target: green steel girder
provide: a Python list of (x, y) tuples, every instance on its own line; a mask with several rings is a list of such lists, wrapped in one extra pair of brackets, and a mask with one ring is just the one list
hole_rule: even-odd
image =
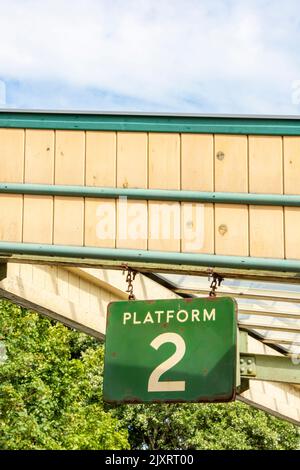
[[(140, 262), (144, 265), (156, 263), (162, 265), (171, 264), (171, 265), (206, 266), (210, 268), (214, 267), (276, 271), (280, 271), (294, 273), (300, 273), (300, 260), (265, 258), (233, 256), (193, 253), (183, 253), (148, 250), (144, 250), (113, 248), (106, 248), (44, 244), (9, 242), (4, 242), (0, 241), (0, 255), (6, 255), (10, 256), (16, 254), (48, 257), (56, 257), (58, 262), (58, 258), (77, 258), (77, 264), (81, 264), (83, 259), (116, 261), (120, 265), (131, 262)], [(157, 270), (152, 265), (152, 272)]]
[(128, 131), (135, 132), (168, 132), (230, 134), (259, 135), (300, 135), (300, 119), (294, 116), (287, 117), (271, 116), (233, 116), (219, 115), (215, 116), (209, 115), (172, 115), (133, 113), (97, 113), (45, 111), (0, 110), (0, 127), (5, 128), (55, 129)]
[[(240, 359), (240, 355), (243, 353), (247, 353), (248, 351), (248, 333), (247, 331), (239, 330), (238, 339), (237, 363), (239, 363)], [(240, 394), (244, 392), (250, 388), (249, 379), (241, 376), (240, 371), (240, 367), (237, 367), (237, 393)]]
[(294, 357), (266, 355), (241, 352), (240, 355), (240, 370), (241, 378), (252, 379), (256, 380), (278, 382), (294, 384), (300, 384), (300, 356), (295, 355)]
[(300, 195), (291, 195), (248, 193), (220, 192), (206, 192), (186, 190), (172, 190), (132, 188), (113, 188), (82, 186), (37, 184), (21, 183), (10, 183), (0, 182), (0, 193), (9, 194), (44, 195), (72, 197), (111, 198), (125, 198), (136, 200), (146, 200), (169, 201), (187, 202), (208, 203), (241, 204), (300, 207)]

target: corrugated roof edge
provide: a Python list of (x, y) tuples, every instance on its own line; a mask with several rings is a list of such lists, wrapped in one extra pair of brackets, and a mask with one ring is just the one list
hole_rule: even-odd
[(100, 130), (123, 131), (152, 132), (173, 132), (196, 133), (275, 135), (300, 135), (300, 116), (274, 116), (210, 114), (143, 113), (97, 111), (76, 111), (36, 110), (0, 109), (0, 127), (5, 128), (55, 129), (78, 130)]

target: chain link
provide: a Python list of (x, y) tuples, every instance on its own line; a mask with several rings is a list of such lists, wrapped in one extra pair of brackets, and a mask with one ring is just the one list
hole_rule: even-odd
[(210, 279), (211, 277), (213, 278), (211, 283), (210, 286), (211, 290), (209, 294), (210, 297), (216, 297), (217, 293), (216, 294), (217, 287), (220, 287), (221, 283), (224, 279), (219, 275), (217, 273), (213, 273), (210, 275)]
[[(126, 265), (123, 268), (123, 273), (124, 275), (126, 271), (127, 272), (126, 279), (127, 284), (128, 284), (126, 292), (129, 294), (128, 297), (129, 300), (135, 300), (136, 298), (134, 294), (134, 291), (133, 282), (135, 279), (137, 273)], [(216, 273), (212, 273), (209, 275), (209, 279), (213, 278), (212, 279), (210, 286), (211, 290), (209, 293), (210, 298), (211, 297), (216, 297), (217, 293), (216, 291), (218, 287), (220, 287), (222, 282), (224, 279), (223, 277)]]
[(123, 274), (125, 274), (125, 272), (127, 272), (126, 279), (127, 284), (128, 284), (126, 292), (129, 293), (128, 298), (128, 300), (135, 300), (136, 298), (133, 291), (134, 287), (133, 286), (133, 282), (136, 276), (136, 272), (127, 266), (124, 266), (123, 270)]

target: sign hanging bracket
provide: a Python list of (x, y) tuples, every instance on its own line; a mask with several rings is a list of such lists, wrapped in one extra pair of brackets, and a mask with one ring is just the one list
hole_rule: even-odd
[(216, 291), (218, 287), (220, 287), (222, 282), (224, 281), (224, 278), (218, 274), (214, 272), (209, 275), (209, 281), (212, 277), (211, 285), (210, 283), (211, 292), (210, 290), (209, 295), (211, 297), (216, 297), (217, 293)]
[(133, 282), (136, 276), (137, 272), (132, 269), (127, 265), (124, 265), (123, 268), (123, 273), (124, 275), (126, 271), (127, 272), (126, 279), (127, 284), (128, 284), (126, 292), (128, 292), (128, 300), (136, 300), (136, 298), (133, 291), (134, 287), (133, 286)]

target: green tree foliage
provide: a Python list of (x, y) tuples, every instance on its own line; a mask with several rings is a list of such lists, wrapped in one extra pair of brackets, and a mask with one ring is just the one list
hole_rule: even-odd
[(123, 406), (122, 408), (115, 408), (115, 413), (128, 425), (129, 433), (129, 441), (132, 448), (140, 449), (147, 448), (152, 450), (161, 449), (169, 450), (184, 449), (226, 450), (233, 449), (248, 450), (252, 449), (259, 450), (274, 450), (297, 449), (300, 443), (300, 436), (297, 429), (292, 425), (239, 402), (221, 404), (160, 404)]
[(299, 436), (296, 428), (289, 424), (271, 417), (264, 413), (238, 403), (219, 405), (187, 404), (161, 405), (127, 405), (111, 407), (102, 403), (103, 346), (93, 339), (3, 300), (0, 304), (0, 340), (4, 341), (7, 349), (7, 360), (0, 365), (0, 449), (128, 449), (224, 449), (294, 449), (299, 447)]
[(62, 325), (41, 317), (36, 314), (3, 301), (0, 305), (0, 336), (4, 339), (7, 350), (8, 360), (0, 366), (0, 449), (128, 449), (127, 431), (111, 413), (103, 410), (102, 390), (103, 347), (94, 340), (83, 334), (71, 330)]

